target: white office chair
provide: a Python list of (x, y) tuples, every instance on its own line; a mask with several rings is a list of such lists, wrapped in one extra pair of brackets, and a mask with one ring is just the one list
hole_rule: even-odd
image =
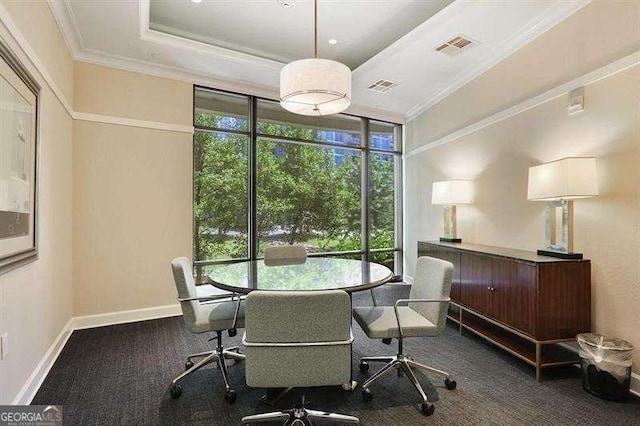
[[(225, 399), (228, 403), (233, 403), (237, 397), (236, 392), (230, 388), (225, 360), (230, 359), (237, 361), (245, 360), (245, 355), (238, 353), (238, 346), (224, 349), (222, 345), (222, 331), (228, 330), (230, 336), (234, 336), (237, 328), (244, 328), (244, 307), (238, 295), (226, 295), (198, 296), (190, 262), (185, 256), (172, 260), (171, 265), (185, 324), (192, 333), (216, 332), (217, 346), (215, 350), (188, 355), (185, 366), (186, 371), (172, 381), (170, 392), (173, 399), (178, 398), (182, 393), (182, 388), (177, 382), (181, 379), (208, 364), (215, 362), (220, 370), (226, 390)], [(195, 364), (191, 361), (196, 358), (204, 358)]]
[(403, 353), (403, 339), (407, 337), (432, 337), (440, 335), (444, 329), (450, 296), (453, 266), (450, 262), (430, 257), (420, 257), (417, 262), (414, 280), (409, 299), (398, 299), (394, 306), (355, 307), (353, 311), (354, 318), (370, 338), (382, 339), (386, 343), (390, 343), (392, 338), (397, 338), (399, 343), (398, 354), (394, 356), (363, 357), (360, 362), (360, 372), (367, 372), (369, 368), (368, 362), (386, 362), (387, 364), (362, 384), (362, 397), (366, 403), (373, 397), (368, 387), (377, 380), (397, 369), (405, 373), (422, 397), (421, 411), (427, 416), (433, 414), (435, 406), (428, 399), (413, 371), (413, 368), (434, 372), (445, 376), (445, 385), (448, 390), (455, 389), (456, 383), (448, 373), (417, 362)]
[[(340, 385), (351, 388), (351, 345), (353, 338), (351, 331), (351, 302), (347, 293), (341, 290), (324, 291), (254, 291), (247, 296), (246, 332), (242, 342), (246, 346), (247, 360), (245, 368), (247, 385), (253, 387), (272, 388), (312, 387)], [(282, 421), (289, 425), (306, 425), (315, 420), (354, 424), (360, 424), (357, 417), (306, 409), (303, 403), (290, 410), (247, 416), (242, 419), (242, 424)]]
[(264, 258), (264, 264), (267, 266), (272, 266), (296, 264), (302, 264), (306, 262), (307, 255), (306, 250), (302, 245), (275, 245), (266, 247)]

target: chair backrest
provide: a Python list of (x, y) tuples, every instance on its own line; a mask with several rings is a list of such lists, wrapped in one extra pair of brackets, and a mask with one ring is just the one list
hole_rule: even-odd
[[(447, 261), (430, 257), (424, 256), (418, 258), (414, 275), (414, 279), (409, 298), (412, 299), (446, 299), (450, 297), (453, 269), (453, 264)], [(438, 333), (442, 332), (446, 323), (446, 316), (448, 308), (448, 303), (409, 303), (410, 307), (435, 325)]]
[(246, 303), (245, 326), (246, 330), (244, 340), (247, 356), (245, 371), (247, 385), (255, 387), (296, 387), (327, 386), (348, 383), (350, 379), (351, 353), (351, 302), (347, 293), (341, 290), (319, 291), (254, 291), (247, 296)]
[(307, 255), (306, 250), (302, 245), (278, 245), (276, 246), (268, 246), (265, 250), (264, 263), (268, 266), (272, 266), (294, 264), (301, 264), (306, 262)]
[[(188, 258), (184, 257), (179, 257), (172, 260), (171, 263), (175, 284), (179, 298), (188, 298), (197, 297), (197, 292), (190, 262)], [(198, 311), (200, 308), (200, 303), (196, 300), (194, 301), (185, 301), (180, 303), (185, 323), (190, 330), (194, 331)]]

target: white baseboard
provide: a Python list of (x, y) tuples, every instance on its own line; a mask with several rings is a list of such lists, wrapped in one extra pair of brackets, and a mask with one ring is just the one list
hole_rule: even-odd
[(140, 321), (181, 315), (182, 313), (179, 303), (174, 305), (170, 305), (132, 310), (112, 312), (101, 314), (82, 316), (72, 318), (71, 323), (71, 328), (75, 330), (127, 323)]
[[(29, 405), (36, 394), (74, 330), (76, 330), (155, 319), (181, 315), (180, 306), (176, 304), (157, 307), (76, 317), (72, 318), (61, 331), (25, 383), (12, 402), (13, 405)], [(631, 378), (631, 392), (640, 398), (640, 375), (632, 373)], [(405, 275), (402, 279), (409, 284), (413, 284), (413, 277)]]
[(12, 402), (13, 405), (26, 405), (30, 404), (58, 357), (74, 330), (92, 328), (168, 317), (182, 315), (181, 309), (179, 304), (156, 307), (84, 316), (74, 317), (70, 319), (40, 361)]
[(56, 338), (50, 347), (37, 365), (25, 383), (12, 402), (12, 405), (26, 405), (30, 404), (60, 353), (66, 344), (73, 331), (70, 327), (73, 319), (71, 319), (65, 326)]

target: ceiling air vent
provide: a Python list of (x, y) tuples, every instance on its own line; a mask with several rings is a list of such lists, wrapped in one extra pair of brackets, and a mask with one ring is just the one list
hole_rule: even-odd
[(391, 88), (396, 86), (397, 84), (391, 81), (383, 79), (381, 79), (368, 86), (368, 89), (382, 93), (385, 93), (391, 89)]
[(449, 56), (453, 56), (458, 54), (467, 49), (473, 46), (477, 43), (466, 37), (461, 35), (459, 35), (454, 37), (450, 40), (446, 42), (435, 48), (436, 51), (440, 52)]

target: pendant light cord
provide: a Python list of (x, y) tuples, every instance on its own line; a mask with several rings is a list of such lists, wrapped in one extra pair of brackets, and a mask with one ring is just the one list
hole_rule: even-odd
[(317, 58), (317, 0), (314, 0), (314, 58)]

